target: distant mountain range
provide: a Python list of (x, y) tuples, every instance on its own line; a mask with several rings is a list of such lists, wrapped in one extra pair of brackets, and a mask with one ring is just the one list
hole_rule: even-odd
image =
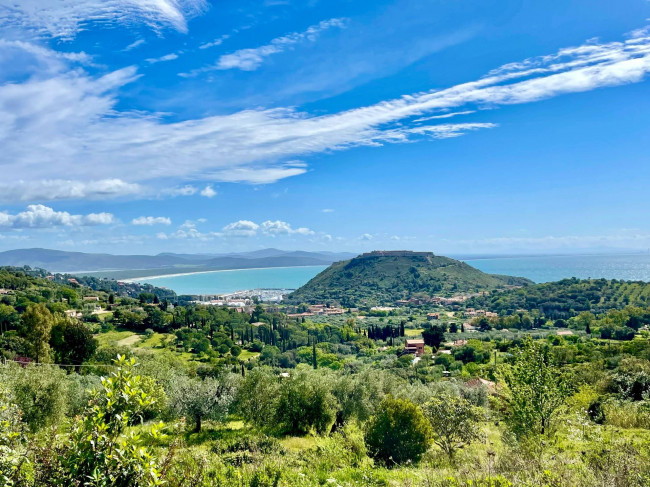
[(459, 294), (469, 294), (497, 289), (504, 289), (514, 286), (526, 286), (534, 283), (526, 278), (487, 274), (463, 262), (428, 252), (392, 251), (375, 251), (358, 256), (350, 260), (336, 262), (316, 276), (306, 284), (288, 296), (286, 301), (290, 303), (334, 303), (346, 306), (360, 306), (384, 304), (392, 304), (401, 299), (406, 299), (416, 296), (449, 296)]
[(240, 253), (214, 254), (186, 254), (164, 253), (156, 255), (120, 255), (73, 252), (36, 248), (0, 252), (0, 266), (28, 266), (46, 269), (52, 272), (82, 273), (105, 277), (123, 278), (215, 270), (322, 265), (329, 265), (337, 261), (351, 258), (355, 254), (326, 252), (286, 251), (272, 248)]

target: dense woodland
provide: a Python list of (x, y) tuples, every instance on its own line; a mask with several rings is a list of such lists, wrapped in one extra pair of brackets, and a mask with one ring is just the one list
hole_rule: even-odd
[[(644, 304), (649, 285), (614, 281), (566, 281), (492, 293), (455, 306), (436, 308), (439, 319), (427, 320), (431, 306), (411, 306), (384, 313), (363, 311), (341, 315), (288, 318), (283, 306), (259, 304), (249, 312), (190, 303), (156, 288), (137, 289), (98, 280), (70, 282), (70, 277), (47, 280), (44, 273), (27, 269), (0, 269), (0, 485), (33, 486), (342, 486), (645, 486), (650, 484), (650, 308)], [(403, 352), (405, 339), (422, 337), (426, 353), (417, 359)], [(498, 317), (465, 316), (469, 307), (498, 310)]]

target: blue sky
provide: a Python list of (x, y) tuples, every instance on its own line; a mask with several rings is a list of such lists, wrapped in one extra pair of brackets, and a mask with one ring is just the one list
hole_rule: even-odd
[(453, 254), (575, 252), (649, 250), (650, 122), (650, 2), (646, 0), (592, 1), (346, 1), (63, 0), (0, 0), (0, 249), (35, 247), (125, 253), (238, 251), (269, 247), (292, 249), (363, 251), (373, 249), (406, 248)]

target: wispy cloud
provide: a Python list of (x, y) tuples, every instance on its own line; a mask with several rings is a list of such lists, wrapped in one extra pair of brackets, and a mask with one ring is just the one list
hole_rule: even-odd
[(90, 200), (101, 199), (109, 199), (128, 196), (144, 196), (148, 191), (140, 185), (135, 183), (129, 183), (117, 178), (85, 181), (65, 180), (60, 179), (27, 181), (21, 180), (11, 183), (0, 184), (0, 201), (14, 202), (19, 201), (50, 201), (70, 199), (86, 199)]
[(125, 23), (139, 22), (147, 25), (156, 30), (167, 27), (183, 32), (187, 32), (187, 19), (203, 12), (208, 7), (206, 0), (63, 0), (52, 1), (32, 0), (0, 0), (0, 26), (9, 29), (18, 27), (24, 31), (31, 31), (35, 34), (65, 39), (71, 39), (88, 24), (96, 22), (109, 23)]
[(304, 31), (291, 33), (271, 40), (268, 44), (254, 48), (242, 49), (229, 54), (222, 55), (215, 65), (208, 66), (180, 75), (185, 77), (197, 75), (202, 72), (220, 70), (239, 69), (245, 71), (252, 71), (258, 69), (268, 57), (285, 51), (295, 45), (304, 42), (314, 42), (322, 32), (332, 28), (343, 28), (346, 24), (347, 19), (341, 18), (335, 18), (322, 21), (318, 24), (311, 26)]
[(89, 226), (109, 224), (114, 223), (115, 219), (113, 215), (109, 213), (92, 213), (85, 215), (74, 215), (64, 211), (56, 211), (49, 207), (42, 205), (29, 205), (25, 211), (15, 214), (11, 214), (7, 212), (0, 212), (0, 231), (10, 229), (41, 228), (49, 228), (63, 226), (67, 227), (76, 226)]
[(171, 219), (167, 217), (142, 216), (132, 220), (132, 225), (142, 225), (149, 226), (161, 224), (166, 225), (171, 225)]
[(170, 61), (178, 59), (179, 55), (176, 53), (172, 53), (156, 58), (149, 58), (145, 60), (150, 64), (154, 64), (156, 63)]
[(500, 67), (484, 78), (443, 89), (418, 93), (364, 107), (323, 115), (313, 115), (290, 108), (252, 109), (224, 115), (170, 122), (163, 114), (123, 111), (118, 108), (120, 88), (138, 79), (137, 68), (129, 67), (98, 77), (91, 76), (79, 67), (0, 86), (0, 163), (5, 185), (9, 186), (20, 180), (33, 181), (60, 179), (60, 174), (73, 174), (81, 181), (126, 180), (126, 184), (147, 184), (168, 185), (169, 181), (200, 179), (211, 181), (266, 183), (301, 174), (307, 170), (305, 162), (296, 162), (295, 158), (361, 146), (377, 146), (426, 138), (456, 137), (475, 130), (494, 129), (496, 125), (486, 121), (421, 125), (422, 117), (446, 115), (451, 111), (475, 111), (474, 117), (503, 106), (530, 103), (558, 96), (643, 81), (650, 69), (650, 36), (643, 30), (623, 41), (597, 44), (591, 42), (546, 56)]
[(147, 42), (143, 39), (138, 39), (133, 42), (125, 47), (123, 51), (127, 52), (132, 50), (140, 46), (145, 44)]
[(213, 47), (219, 46), (220, 45), (226, 40), (231, 37), (229, 36), (231, 35), (226, 34), (217, 38), (212, 41), (205, 43), (199, 46), (199, 49), (207, 49)]

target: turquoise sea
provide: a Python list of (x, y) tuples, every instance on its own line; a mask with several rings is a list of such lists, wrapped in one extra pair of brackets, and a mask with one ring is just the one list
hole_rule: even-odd
[(146, 282), (158, 287), (163, 287), (174, 290), (178, 294), (224, 294), (242, 290), (259, 289), (296, 289), (304, 284), (328, 266), (306, 266), (304, 267), (287, 267), (252, 269), (230, 270), (207, 272), (174, 276), (150, 277), (135, 280), (142, 283)]
[[(571, 277), (584, 278), (599, 278), (650, 281), (650, 253), (626, 255), (565, 255), (463, 259), (469, 264), (485, 272), (526, 277), (536, 282), (547, 282)], [(325, 266), (310, 266), (219, 271), (176, 276), (143, 278), (137, 281), (171, 289), (180, 294), (221, 294), (243, 290), (264, 288), (271, 289), (294, 289), (300, 287), (325, 268)]]

